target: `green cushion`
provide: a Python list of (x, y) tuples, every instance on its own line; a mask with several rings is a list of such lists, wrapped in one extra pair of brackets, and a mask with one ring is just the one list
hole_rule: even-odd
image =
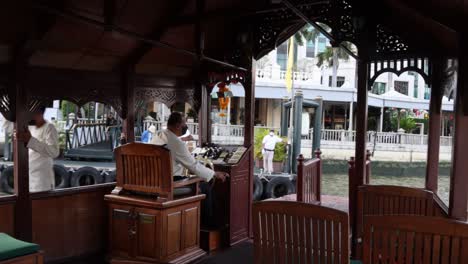
[(0, 233), (0, 260), (12, 259), (16, 257), (32, 254), (38, 252), (39, 246), (36, 244), (24, 242), (13, 238), (4, 233)]
[(350, 260), (350, 264), (362, 264), (362, 262), (358, 260)]

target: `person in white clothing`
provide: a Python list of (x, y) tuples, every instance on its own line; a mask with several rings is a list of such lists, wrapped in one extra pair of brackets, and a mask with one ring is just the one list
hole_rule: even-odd
[(55, 127), (52, 123), (47, 122), (44, 118), (45, 107), (41, 107), (33, 113), (32, 124), (28, 127), (30, 128), (23, 131), (15, 131), (14, 136), (15, 140), (22, 142), (24, 142), (29, 150), (29, 186), (30, 192), (35, 192), (48, 191), (54, 189), (55, 185), (55, 180), (53, 168), (53, 159), (59, 155), (59, 148), (58, 133)]
[(264, 137), (262, 143), (263, 165), (265, 172), (271, 174), (273, 171), (273, 164), (274, 150), (276, 146), (276, 144), (283, 141), (280, 137), (276, 136), (273, 129), (271, 129), (269, 134)]
[(214, 179), (218, 179), (224, 182), (228, 174), (221, 172), (216, 172), (198, 162), (190, 153), (185, 143), (180, 137), (185, 134), (188, 128), (187, 127), (185, 119), (181, 113), (177, 112), (172, 112), (167, 123), (167, 128), (158, 133), (151, 141), (152, 144), (164, 146), (170, 150), (172, 160), (174, 180), (184, 180), (184, 167), (197, 176), (204, 178), (205, 182), (200, 183), (200, 191), (206, 195), (202, 208), (202, 223), (208, 226), (216, 224), (211, 222), (213, 214), (212, 209), (213, 206), (211, 184), (208, 184)]

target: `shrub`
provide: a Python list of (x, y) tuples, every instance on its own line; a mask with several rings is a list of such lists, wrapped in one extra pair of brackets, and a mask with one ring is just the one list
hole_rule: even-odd
[[(269, 134), (269, 129), (267, 128), (255, 128), (254, 133), (254, 154), (255, 158), (262, 159), (263, 159), (262, 150), (262, 142), (264, 137)], [(275, 149), (275, 151), (273, 159), (274, 162), (282, 162), (286, 160), (287, 159), (287, 155), (286, 150), (287, 143), (283, 141), (276, 144)], [(286, 141), (286, 137), (282, 137), (282, 139)]]

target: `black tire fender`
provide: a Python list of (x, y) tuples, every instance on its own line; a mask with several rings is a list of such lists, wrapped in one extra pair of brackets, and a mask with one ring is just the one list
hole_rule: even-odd
[(70, 174), (68, 170), (67, 170), (65, 166), (57, 164), (54, 164), (53, 168), (54, 172), (55, 180), (55, 188), (58, 189), (66, 188), (70, 186)]
[(263, 186), (263, 184), (259, 177), (256, 175), (255, 174), (253, 184), (254, 182), (253, 199), (254, 201), (258, 201), (262, 198), (264, 189)]
[(274, 177), (267, 183), (265, 191), (265, 197), (268, 198), (278, 198), (285, 195), (290, 194), (294, 192), (294, 187), (292, 183), (288, 177), (284, 177), (279, 176), (275, 177)]
[(87, 166), (78, 169), (73, 173), (71, 177), (70, 182), (71, 187), (76, 187), (90, 185), (99, 184), (104, 182), (104, 178), (99, 171), (95, 168)]
[(116, 170), (110, 170), (104, 173), (104, 182), (107, 183), (111, 183), (116, 182)]
[(14, 167), (12, 166), (8, 166), (1, 172), (0, 179), (0, 189), (4, 192), (9, 194), (13, 194), (14, 192)]

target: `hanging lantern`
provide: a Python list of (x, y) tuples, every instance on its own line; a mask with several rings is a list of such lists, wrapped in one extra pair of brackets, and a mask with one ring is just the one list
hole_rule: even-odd
[(218, 87), (218, 93), (217, 91), (218, 98), (218, 102), (220, 110), (220, 112), (219, 116), (221, 117), (225, 117), (226, 115), (224, 112), (229, 104), (230, 100), (230, 97), (232, 97), (232, 93), (228, 86), (223, 82), (222, 82), (217, 85)]

